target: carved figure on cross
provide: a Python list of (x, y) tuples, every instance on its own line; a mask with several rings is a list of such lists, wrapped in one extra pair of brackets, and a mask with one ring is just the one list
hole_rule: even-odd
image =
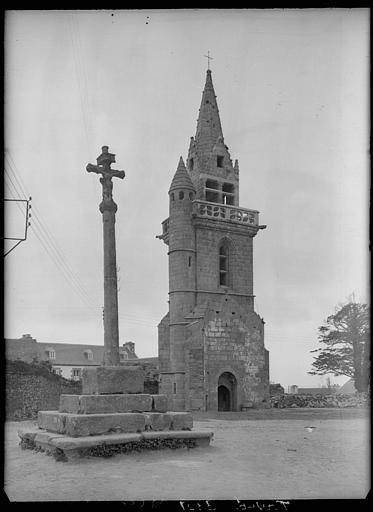
[(105, 209), (114, 209), (116, 212), (116, 205), (113, 200), (112, 195), (112, 191), (113, 187), (112, 178), (117, 177), (121, 179), (125, 178), (125, 172), (122, 170), (114, 170), (110, 168), (111, 164), (115, 162), (115, 154), (109, 153), (108, 150), (108, 146), (102, 146), (102, 153), (96, 160), (98, 165), (88, 164), (86, 167), (87, 172), (92, 172), (103, 175), (100, 179), (103, 190), (103, 201), (100, 205), (100, 209), (101, 213)]

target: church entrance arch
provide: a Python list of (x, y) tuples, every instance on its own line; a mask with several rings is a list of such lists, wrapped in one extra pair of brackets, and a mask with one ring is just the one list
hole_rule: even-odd
[(220, 375), (218, 382), (218, 411), (233, 411), (237, 410), (236, 402), (237, 382), (235, 376), (229, 372), (225, 372)]

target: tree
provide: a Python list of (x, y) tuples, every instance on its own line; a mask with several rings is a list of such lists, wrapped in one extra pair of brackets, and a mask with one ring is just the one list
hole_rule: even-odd
[(369, 386), (370, 367), (369, 363), (370, 345), (370, 310), (369, 305), (350, 302), (338, 308), (334, 315), (329, 316), (324, 324), (318, 330), (319, 332), (318, 341), (326, 346), (310, 351), (313, 353), (318, 353), (312, 364), (313, 370), (307, 373), (314, 375), (334, 374), (336, 376), (347, 376), (353, 378), (356, 390), (360, 392), (367, 391)]

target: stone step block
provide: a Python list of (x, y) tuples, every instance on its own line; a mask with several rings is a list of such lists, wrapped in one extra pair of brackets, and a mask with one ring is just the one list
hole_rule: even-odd
[(188, 430), (192, 430), (193, 426), (193, 418), (191, 413), (185, 412), (173, 412), (169, 411), (167, 414), (170, 416), (171, 420), (171, 425), (170, 429), (173, 430), (177, 431)]
[(149, 430), (150, 431), (159, 431), (170, 430), (171, 426), (171, 416), (166, 413), (150, 412), (152, 413), (145, 413), (145, 431)]
[(80, 448), (81, 449), (94, 447), (104, 445), (123, 444), (131, 442), (136, 442), (142, 439), (142, 433), (122, 433), (118, 434), (112, 433), (114, 434), (105, 434), (96, 436), (72, 437), (67, 436), (55, 437), (50, 444), (56, 447), (64, 450), (68, 450)]
[(168, 399), (166, 395), (152, 395), (153, 402), (152, 409), (155, 412), (167, 412), (168, 408)]
[(152, 411), (153, 397), (149, 394), (120, 394), (98, 395), (68, 395), (62, 394), (60, 398), (59, 412), (64, 413), (64, 412), (76, 414), (91, 414), (137, 412), (148, 412)]
[(66, 437), (62, 434), (58, 434), (49, 432), (45, 432), (41, 431), (40, 432), (36, 434), (34, 440), (35, 446), (40, 447), (38, 448), (48, 449), (51, 445), (51, 441), (54, 439), (58, 438), (62, 438)]
[(50, 432), (64, 434), (65, 432), (66, 414), (60, 413), (57, 411), (39, 411), (37, 421), (38, 426), (40, 429), (44, 429)]
[(82, 394), (86, 395), (93, 394), (121, 394), (144, 393), (144, 372), (142, 368), (138, 366), (101, 366), (93, 368), (84, 368), (82, 372)]
[(57, 411), (39, 411), (38, 416), (38, 427), (52, 432), (61, 433), (74, 437), (105, 434), (112, 432), (121, 432), (125, 433), (140, 432), (145, 429), (145, 415), (142, 413), (123, 413), (91, 414), (88, 415), (80, 414), (61, 413)]
[(191, 413), (183, 412), (170, 412), (165, 413), (159, 413), (155, 412), (149, 413), (145, 413), (146, 418), (145, 425), (145, 431), (164, 431), (171, 430), (173, 431), (192, 430), (193, 426), (193, 418)]

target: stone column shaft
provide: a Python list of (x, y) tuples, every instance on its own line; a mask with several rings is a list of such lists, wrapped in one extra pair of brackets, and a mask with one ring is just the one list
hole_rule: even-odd
[(115, 211), (104, 210), (102, 213), (103, 217), (104, 260), (104, 344), (105, 348), (104, 357), (104, 365), (119, 365), (120, 361), (119, 348), (118, 306), (117, 277), (116, 254), (115, 227)]
[(122, 179), (125, 177), (125, 172), (111, 169), (111, 165), (115, 160), (115, 154), (109, 153), (108, 146), (102, 146), (102, 153), (97, 159), (97, 165), (88, 164), (86, 167), (87, 172), (93, 172), (97, 174), (101, 174), (100, 182), (102, 185), (102, 201), (99, 206), (103, 221), (104, 276), (104, 359), (103, 364), (107, 366), (119, 366), (120, 362), (119, 343), (118, 306), (117, 274), (116, 257), (115, 226), (115, 215), (117, 210), (117, 206), (113, 199), (112, 194), (113, 187), (112, 178), (115, 177)]

